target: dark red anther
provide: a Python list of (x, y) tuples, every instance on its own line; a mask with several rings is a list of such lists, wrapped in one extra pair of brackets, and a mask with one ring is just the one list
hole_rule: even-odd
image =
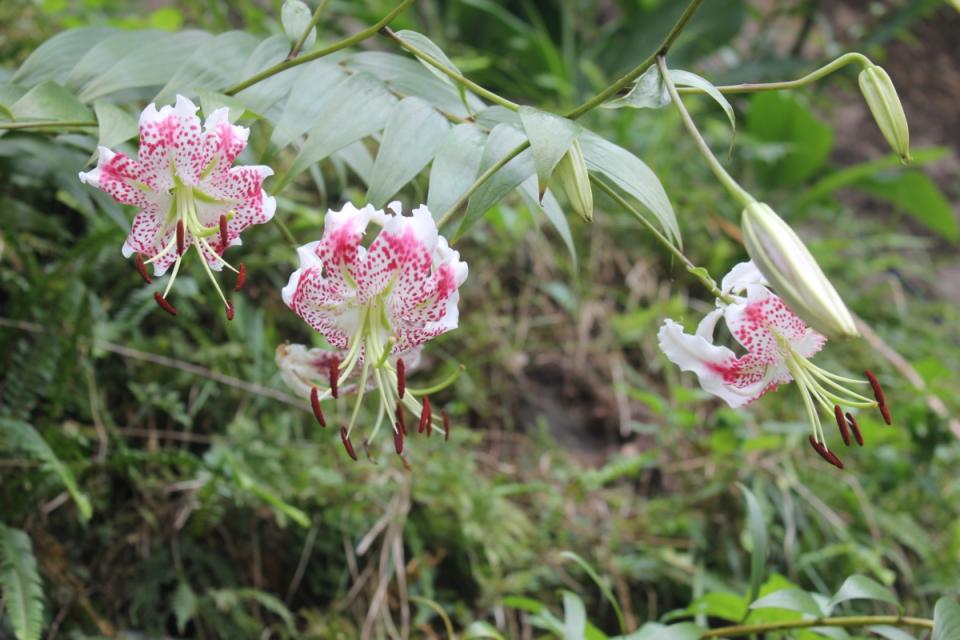
[(226, 216), (222, 214), (219, 220), (219, 229), (221, 245), (221, 253), (226, 250), (228, 243), (228, 222)]
[(398, 398), (401, 399), (404, 397), (406, 385), (405, 376), (405, 364), (402, 358), (398, 359), (396, 364), (397, 376), (397, 386)]
[(177, 312), (174, 306), (167, 300), (162, 296), (160, 292), (155, 292), (154, 296), (156, 301), (160, 307), (171, 315), (176, 317)]
[(418, 429), (418, 433), (423, 433), (425, 429), (430, 429), (431, 413), (431, 408), (428, 396), (424, 396), (423, 401)]
[(359, 460), (358, 459), (351, 441), (347, 432), (347, 428), (342, 426), (340, 432), (341, 438), (344, 446), (349, 456), (355, 461)]
[(858, 422), (850, 412), (846, 413), (846, 417), (850, 427), (859, 446), (864, 446), (864, 441)]
[(238, 269), (234, 290), (236, 292), (240, 291), (243, 286), (245, 282), (246, 276), (246, 269), (244, 263), (240, 263)]
[(402, 455), (403, 452), (404, 440), (403, 432), (399, 430), (394, 430), (394, 438), (395, 450), (398, 455)]
[(450, 432), (450, 420), (448, 415), (445, 410), (441, 410), (441, 414), (442, 418), (444, 434), (444, 440), (447, 441), (449, 440)]
[(323, 415), (317, 387), (313, 386), (310, 395), (311, 406), (315, 417), (320, 426), (325, 428), (327, 426), (324, 415)]
[(232, 301), (227, 300), (226, 305), (226, 316), (229, 322), (234, 319), (235, 311)]
[(177, 250), (178, 256), (182, 256), (184, 252), (185, 246), (185, 234), (183, 222), (182, 220), (178, 220), (177, 224), (176, 233)]
[(846, 446), (850, 446), (851, 441), (848, 426), (842, 410), (839, 405), (834, 405), (834, 413), (842, 438)]
[(402, 403), (398, 402), (396, 408), (396, 422), (398, 429), (406, 436), (406, 429), (405, 420)]
[(331, 391), (332, 398), (338, 398), (338, 390), (339, 368), (340, 363), (339, 359), (334, 358), (329, 365), (329, 374), (330, 382), (329, 386)]
[(152, 280), (148, 273), (143, 259), (142, 254), (138, 253), (135, 256), (135, 265), (139, 274), (142, 278), (147, 284), (151, 284)]
[(809, 442), (814, 449), (824, 460), (840, 469), (844, 468), (842, 461), (822, 444), (816, 441), (812, 435), (809, 438)]
[(886, 404), (884, 394), (879, 382), (875, 375), (871, 371), (867, 370), (864, 372), (871, 386), (878, 405), (878, 407), (886, 424), (891, 425), (892, 421), (889, 409)]

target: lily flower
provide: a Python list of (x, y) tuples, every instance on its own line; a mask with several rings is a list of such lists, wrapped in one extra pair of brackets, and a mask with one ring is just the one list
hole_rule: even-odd
[[(824, 335), (811, 328), (790, 309), (783, 300), (768, 289), (763, 275), (752, 261), (736, 265), (724, 278), (721, 285), (723, 298), (717, 300), (717, 308), (702, 319), (694, 335), (685, 333), (681, 325), (670, 319), (665, 320), (658, 334), (660, 348), (669, 359), (683, 370), (695, 373), (704, 390), (724, 400), (730, 407), (737, 408), (752, 402), (781, 385), (796, 381), (813, 431), (809, 441), (820, 456), (841, 469), (844, 463), (827, 447), (819, 413), (821, 409), (835, 418), (845, 444), (850, 445), (850, 430), (862, 446), (862, 434), (852, 413), (844, 413), (843, 407), (859, 409), (878, 408), (888, 425), (892, 421), (880, 386), (873, 373), (865, 372), (867, 381), (837, 375), (814, 364), (811, 360), (828, 341)], [(747, 352), (739, 356), (730, 348), (713, 344), (716, 326), (722, 316), (731, 334)], [(851, 389), (854, 385), (870, 385), (874, 393), (873, 400)]]
[(241, 244), (240, 235), (247, 227), (269, 221), (274, 216), (276, 201), (262, 190), (262, 182), (274, 172), (267, 166), (230, 166), (247, 144), (248, 128), (229, 124), (227, 107), (208, 114), (202, 128), (197, 105), (178, 94), (175, 106), (165, 105), (158, 110), (154, 104), (148, 105), (140, 115), (140, 145), (136, 159), (100, 146), (97, 168), (79, 174), (80, 180), (102, 190), (119, 202), (139, 208), (122, 250), (124, 257), (133, 256), (139, 273), (147, 283), (152, 282), (145, 265), (152, 264), (154, 277), (163, 276), (172, 265), (173, 271), (163, 293), (157, 292), (154, 297), (163, 309), (176, 316), (176, 308), (166, 299), (178, 274), (184, 254), (192, 247), (201, 255), (203, 265), (226, 309), (228, 320), (233, 318), (233, 307), (212, 273), (225, 267), (237, 274), (234, 290), (239, 290), (246, 276), (243, 263), (234, 268), (222, 255), (228, 247)]
[[(308, 386), (311, 403), (318, 421), (323, 427), (327, 423), (320, 408), (321, 401), (348, 391), (347, 382), (358, 395), (348, 425), (341, 427), (341, 438), (350, 457), (357, 459), (351, 438), (367, 389), (377, 388), (380, 402), (377, 422), (363, 443), (367, 449), (387, 416), (392, 421), (396, 453), (402, 455), (406, 432), (405, 409), (418, 419), (418, 432), (442, 431), (449, 436), (449, 421), (434, 419), (427, 396), (451, 384), (459, 376), (462, 366), (447, 379), (427, 390), (406, 387), (406, 373), (419, 359), (419, 349), (427, 340), (458, 327), (459, 286), (466, 280), (469, 267), (439, 234), (431, 212), (423, 205), (404, 217), (398, 201), (388, 204), (389, 214), (368, 205), (360, 210), (348, 203), (341, 211), (327, 211), (322, 239), (299, 247), (300, 268), (293, 273), (282, 292), (283, 302), (323, 336), (337, 353), (287, 349), (280, 367), (292, 388), (302, 393)], [(371, 223), (381, 229), (366, 247), (362, 242)]]

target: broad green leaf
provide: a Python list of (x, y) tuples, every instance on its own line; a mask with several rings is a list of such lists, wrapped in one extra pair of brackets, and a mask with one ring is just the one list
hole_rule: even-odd
[(557, 231), (564, 242), (570, 254), (575, 270), (577, 266), (577, 255), (570, 228), (563, 210), (556, 198), (551, 191), (547, 190), (542, 198), (539, 195), (535, 176), (531, 176), (520, 185), (519, 190), (532, 211), (540, 211)]
[(302, 134), (316, 127), (322, 122), (318, 118), (335, 106), (330, 101), (337, 96), (342, 99), (343, 95), (339, 90), (348, 77), (339, 66), (322, 59), (306, 64), (298, 75), (283, 106), (283, 110), (275, 125), (271, 138), (271, 144), (279, 148), (285, 147)]
[(932, 633), (931, 640), (954, 640), (960, 637), (960, 606), (954, 598), (945, 597), (938, 600), (935, 605), (934, 612), (934, 628)]
[(381, 207), (432, 160), (444, 136), (450, 128), (446, 118), (428, 103), (420, 98), (412, 97), (403, 100), (394, 108), (386, 124), (371, 176), (367, 199), (374, 207)]
[[(306, 30), (312, 18), (312, 13), (308, 5), (302, 0), (285, 0), (281, 9), (281, 21), (285, 34), (291, 43), (297, 43)], [(302, 46), (304, 50), (311, 48), (315, 44), (317, 35), (315, 27), (311, 27), (310, 31)]]
[(26, 92), (25, 88), (12, 84), (0, 84), (0, 113), (5, 119), (12, 120), (15, 118), (9, 108), (20, 99)]
[(541, 198), (547, 187), (548, 182), (556, 166), (578, 135), (581, 127), (572, 121), (528, 106), (522, 106), (519, 110), (520, 119), (532, 149), (534, 164), (538, 179), (538, 192)]
[(736, 133), (736, 122), (735, 113), (733, 107), (723, 94), (711, 83), (700, 76), (688, 71), (680, 70), (670, 70), (670, 76), (676, 85), (693, 87), (702, 90), (721, 106), (727, 116), (729, 123), (734, 134)]
[(735, 622), (743, 620), (747, 613), (747, 602), (743, 597), (737, 594), (726, 592), (711, 592), (705, 594), (689, 605), (685, 611), (690, 614), (707, 616)]
[(466, 628), (463, 636), (463, 640), (506, 640), (492, 625), (484, 621), (475, 621)]
[(178, 633), (183, 634), (187, 624), (197, 614), (198, 598), (194, 592), (186, 581), (181, 580), (172, 597), (172, 608), (175, 616)]
[[(476, 190), (469, 200), (466, 213), (454, 237), (460, 238), (465, 231), (502, 198), (515, 189), (535, 172), (530, 149), (528, 148), (509, 161), (497, 171)], [(514, 126), (503, 124), (494, 128), (488, 137), (481, 160), (480, 169), (481, 174), (500, 161), (526, 141), (524, 134)]]
[(564, 625), (563, 636), (564, 640), (581, 640), (585, 637), (586, 623), (586, 614), (584, 604), (581, 598), (575, 594), (569, 591), (563, 591), (562, 595), (564, 612)]
[(334, 156), (344, 161), (358, 176), (366, 184), (369, 186), (374, 163), (373, 157), (362, 140), (347, 146), (336, 152)]
[(591, 565), (580, 555), (572, 551), (564, 551), (559, 555), (563, 558), (574, 562), (582, 568), (598, 587), (604, 597), (614, 610), (617, 617), (621, 633), (626, 633), (626, 625), (619, 602), (614, 596), (607, 583), (603, 581)]
[(6, 612), (17, 640), (39, 640), (43, 627), (43, 614), (44, 604), (42, 584), (29, 536), (23, 531), (8, 527), (0, 522), (0, 591)]
[(242, 100), (232, 96), (228, 96), (218, 92), (200, 89), (196, 92), (200, 102), (201, 112), (206, 116), (211, 114), (218, 109), (226, 107), (228, 110), (228, 121), (233, 124), (238, 120), (245, 117), (255, 119), (260, 119), (262, 115), (248, 109)]
[(463, 195), (476, 179), (480, 165), (486, 137), (476, 125), (467, 123), (455, 126), (448, 132), (439, 146), (431, 167), (427, 205), (436, 218), (442, 215)]
[(76, 121), (92, 120), (93, 116), (87, 107), (82, 104), (72, 93), (63, 87), (51, 81), (46, 81), (31, 89), (11, 106), (10, 110), (16, 120), (53, 120)]
[(769, 549), (769, 538), (763, 513), (759, 503), (753, 493), (745, 485), (737, 484), (744, 496), (747, 509), (747, 529), (749, 533), (751, 542), (751, 563), (749, 600), (753, 601), (757, 598), (763, 578)]
[[(400, 30), (396, 35), (402, 40), (410, 44), (434, 58), (449, 70), (457, 74), (462, 75), (459, 70), (436, 44), (426, 36), (418, 32), (410, 30)], [(445, 83), (453, 87), (457, 92), (465, 107), (470, 111), (470, 105), (466, 97), (465, 88), (461, 85), (456, 83), (444, 73), (432, 65), (418, 57), (418, 61), (426, 67), (428, 71)]]
[(69, 72), (91, 48), (115, 32), (114, 29), (103, 27), (88, 27), (61, 32), (40, 45), (24, 62), (13, 76), (10, 81), (29, 87), (50, 80), (63, 84)]
[(855, 574), (848, 577), (827, 604), (827, 610), (832, 611), (836, 605), (846, 601), (861, 599), (877, 600), (889, 603), (902, 610), (901, 606), (896, 598), (887, 588), (864, 576)]
[(915, 636), (897, 627), (882, 625), (867, 626), (865, 630), (869, 631), (874, 634), (887, 640), (916, 640)]
[[(105, 61), (117, 61), (105, 69), (101, 64), (93, 68), (93, 77), (83, 85), (79, 95), (80, 99), (85, 102), (126, 89), (164, 85), (193, 57), (196, 52), (214, 37), (207, 32), (187, 30), (174, 33), (164, 32), (137, 32), (114, 35), (97, 45), (79, 62), (76, 70), (80, 68), (90, 55)], [(68, 85), (72, 85), (68, 76)]]
[(756, 168), (759, 176), (765, 183), (780, 187), (796, 186), (804, 183), (825, 164), (833, 145), (833, 133), (831, 128), (816, 118), (798, 98), (786, 93), (766, 92), (755, 94), (751, 99), (746, 129), (760, 141), (784, 144), (786, 148), (785, 155), (770, 163), (758, 163)]
[(646, 70), (634, 83), (628, 93), (621, 97), (609, 101), (603, 104), (602, 108), (615, 109), (627, 107), (636, 108), (660, 108), (671, 103), (671, 99), (657, 67), (655, 65)]
[(219, 35), (197, 47), (192, 56), (182, 65), (176, 71), (156, 97), (155, 103), (173, 103), (177, 94), (194, 95), (198, 89), (215, 90), (223, 89), (243, 79), (242, 75), (244, 64), (260, 42), (255, 37), (243, 31), (230, 31)]
[[(317, 115), (316, 124), (288, 172), (277, 186), (278, 190), (292, 178), (310, 166), (342, 148), (383, 128), (396, 101), (380, 81), (368, 74), (358, 74), (351, 77), (333, 90), (324, 110)], [(336, 123), (336, 127), (329, 124)]]
[[(63, 84), (68, 87), (79, 91), (85, 85), (93, 81), (113, 67), (121, 64), (126, 57), (139, 49), (150, 50), (171, 38), (171, 33), (159, 30), (140, 30), (138, 31), (117, 31), (109, 34), (78, 54)], [(209, 38), (210, 34), (202, 33), (198, 40)], [(180, 59), (185, 60), (188, 54), (184, 53)], [(157, 80), (157, 85), (167, 80)], [(176, 70), (172, 69), (169, 76)]]
[(955, 242), (960, 238), (960, 229), (950, 203), (934, 182), (923, 173), (916, 171), (906, 171), (887, 176), (878, 176), (856, 183), (855, 187), (872, 195), (890, 202), (948, 240)]
[(0, 448), (22, 451), (42, 463), (44, 469), (58, 477), (76, 504), (81, 516), (84, 521), (89, 520), (92, 514), (92, 508), (86, 495), (81, 492), (71, 471), (60, 460), (42, 437), (31, 425), (21, 421), (7, 418), (0, 418)]
[(101, 100), (94, 102), (94, 109), (98, 125), (98, 145), (113, 149), (119, 144), (139, 135), (139, 126), (138, 119), (121, 108), (111, 103)]
[[(296, 73), (278, 73), (243, 90), (236, 95), (250, 110), (274, 121), (280, 116), (281, 107), (298, 77)], [(262, 41), (252, 53), (245, 64), (241, 75), (245, 78), (250, 77), (286, 59), (290, 46), (284, 35), (276, 34)], [(313, 62), (304, 66), (309, 67)]]
[(539, 613), (545, 608), (544, 604), (532, 598), (521, 596), (508, 596), (502, 599), (503, 605), (507, 607), (530, 613)]
[(689, 622), (666, 626), (650, 636), (650, 640), (699, 640), (705, 630), (701, 626)]
[(653, 214), (673, 243), (680, 247), (680, 234), (674, 211), (667, 195), (655, 173), (642, 161), (629, 151), (591, 132), (585, 131), (578, 138), (589, 169), (603, 174), (615, 183), (618, 187), (637, 200)]
[(811, 594), (801, 589), (791, 588), (774, 592), (759, 599), (749, 605), (750, 609), (774, 608), (791, 610), (817, 617), (826, 614)]

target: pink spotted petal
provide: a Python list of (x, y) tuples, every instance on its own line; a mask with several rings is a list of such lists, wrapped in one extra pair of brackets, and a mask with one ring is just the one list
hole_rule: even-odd
[(282, 297), (285, 303), (312, 327), (323, 335), (332, 346), (339, 349), (348, 349), (350, 337), (360, 330), (360, 309), (354, 304), (350, 304), (355, 296), (355, 290), (344, 282), (342, 278), (335, 279), (324, 277), (324, 264), (317, 255), (323, 240), (303, 245), (298, 250), (300, 268), (295, 271), (282, 291)]
[(826, 341), (826, 337), (810, 328), (788, 308), (784, 301), (761, 284), (750, 284), (746, 286), (747, 295), (745, 301), (728, 305), (724, 314), (726, 323), (732, 334), (751, 355), (760, 361), (776, 364), (782, 364), (786, 355), (784, 341), (805, 357), (810, 357), (820, 350)]
[[(276, 348), (275, 360), (285, 384), (299, 396), (309, 398), (312, 387), (316, 386), (322, 391), (328, 387), (330, 366), (334, 361), (342, 362), (346, 355), (346, 351), (334, 351), (318, 348), (311, 348), (297, 344), (281, 344)], [(357, 388), (362, 368), (354, 368), (346, 384), (339, 388), (340, 393), (348, 394)], [(408, 372), (414, 370), (420, 362), (420, 350), (415, 350), (404, 355), (404, 363)], [(370, 390), (376, 387), (376, 380), (371, 377), (366, 388)], [(395, 365), (397, 359), (393, 358), (391, 362)]]
[(148, 105), (140, 115), (140, 136), (139, 159), (144, 168), (147, 182), (157, 190), (167, 190), (173, 188), (175, 173), (186, 184), (196, 184), (198, 177), (206, 166), (209, 158), (202, 145), (202, 132), (199, 118), (196, 114), (198, 109), (190, 99), (178, 95), (174, 106), (166, 105), (158, 110), (154, 104)]
[(201, 175), (211, 175), (227, 172), (235, 159), (243, 150), (246, 146), (249, 133), (249, 128), (231, 124), (228, 120), (229, 108), (223, 107), (208, 115), (204, 124), (203, 138), (201, 148), (201, 153), (203, 165), (197, 176), (198, 180)]
[(79, 173), (79, 179), (84, 183), (100, 189), (122, 204), (132, 205), (142, 209), (149, 205), (149, 194), (152, 190), (150, 186), (143, 166), (137, 161), (120, 152), (116, 152), (101, 146), (98, 150), (98, 166), (91, 171)]

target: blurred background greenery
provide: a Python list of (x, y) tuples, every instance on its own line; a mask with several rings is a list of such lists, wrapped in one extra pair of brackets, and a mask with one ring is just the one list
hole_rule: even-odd
[[(929, 616), (936, 597), (960, 594), (960, 398), (960, 269), (957, 220), (960, 76), (959, 13), (940, 1), (709, 0), (670, 53), (671, 65), (696, 71), (716, 84), (794, 78), (847, 50), (860, 50), (887, 67), (904, 101), (918, 162), (904, 169), (891, 156), (857, 92), (855, 71), (841, 72), (807, 91), (733, 97), (739, 125), (727, 166), (799, 230), (853, 310), (873, 329), (864, 340), (830, 345), (820, 358), (834, 370), (874, 369), (886, 385), (896, 427), (864, 417), (865, 447), (846, 454), (847, 472), (830, 469), (809, 450), (800, 398), (787, 387), (740, 412), (728, 409), (661, 358), (654, 335), (663, 317), (696, 318), (713, 305), (707, 293), (611, 202), (600, 199), (593, 224), (570, 217), (580, 261), (575, 265), (552, 229), (541, 228), (521, 201), (505, 200), (459, 244), (472, 269), (461, 298), (461, 327), (427, 350), (426, 380), (461, 362), (467, 371), (440, 399), (455, 417), (451, 441), (414, 442), (411, 473), (386, 455), (378, 464), (348, 462), (334, 432), (319, 430), (299, 400), (286, 395), (272, 358), (278, 343), (314, 340), (279, 298), (295, 258), (275, 226), (256, 228), (243, 239), (249, 282), (228, 324), (193, 264), (179, 280), (177, 321), (161, 313), (120, 251), (130, 214), (75, 179), (90, 157), (64, 136), (7, 132), (0, 145), (0, 416), (34, 425), (92, 506), (93, 518), (83, 524), (58, 475), (21, 441), (0, 439), (0, 520), (29, 534), (42, 580), (49, 637), (131, 636), (351, 638), (393, 636), (396, 625), (412, 625), (414, 637), (445, 637), (436, 603), (460, 630), (481, 619), (511, 638), (538, 637), (546, 609), (561, 611), (562, 590), (578, 593), (597, 628), (616, 634), (617, 614), (581, 566), (560, 552), (575, 551), (603, 577), (631, 629), (682, 608), (712, 618), (740, 619), (751, 567), (740, 481), (756, 495), (771, 542), (766, 592), (791, 584), (829, 594), (851, 573), (862, 573), (892, 589), (910, 613)], [(594, 94), (653, 50), (684, 4), (673, 0), (420, 1), (393, 24), (427, 33), (471, 79), (516, 101), (562, 112)], [(595, 110), (585, 123), (641, 156), (660, 176), (677, 212), (688, 255), (718, 278), (745, 256), (738, 237), (738, 208), (712, 178), (672, 110)], [(0, 83), (40, 44), (66, 28), (100, 24), (129, 28), (280, 31), (278, 2), (7, 0), (0, 4)], [(300, 243), (318, 238), (324, 207), (362, 199), (364, 186), (334, 164), (324, 168), (325, 192), (306, 180), (285, 191), (279, 211)], [(374, 21), (393, 6), (388, 0), (331, 1), (319, 26), (321, 46)], [(727, 148), (731, 134), (723, 112), (707, 100), (689, 96), (686, 101), (715, 149)], [(425, 195), (425, 176), (406, 190), (411, 205)], [(362, 46), (394, 51), (386, 38)]]

